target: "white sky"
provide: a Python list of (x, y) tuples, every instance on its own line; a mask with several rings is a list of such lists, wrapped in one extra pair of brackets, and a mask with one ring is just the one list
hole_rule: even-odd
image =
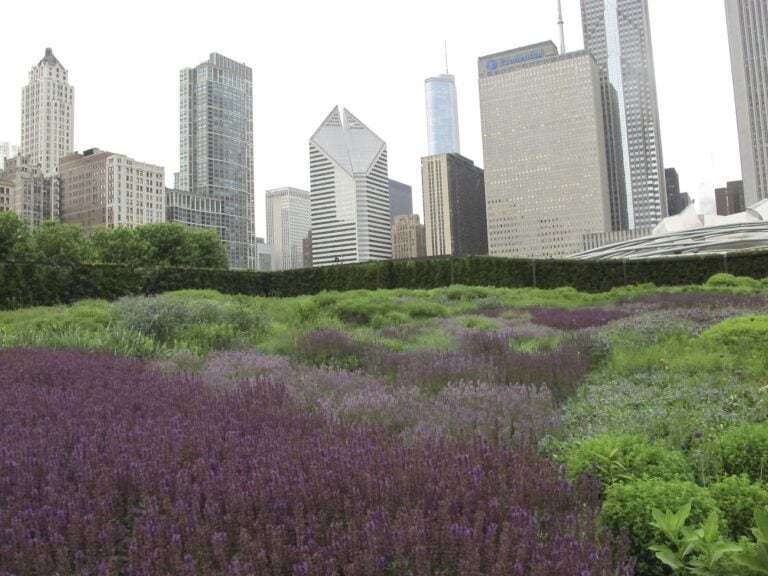
[[(49, 46), (68, 71), (75, 90), (75, 150), (97, 147), (165, 167), (169, 186), (179, 165), (179, 69), (199, 65), (213, 50), (251, 66), (254, 72), (254, 138), (257, 235), (264, 236), (264, 190), (284, 186), (309, 187), (308, 139), (336, 104), (347, 108), (388, 143), (390, 177), (414, 186), (414, 210), (421, 213), (420, 157), (426, 153), (424, 79), (444, 71), (443, 44), (447, 40), (451, 72), (457, 77), (462, 153), (483, 166), (477, 83), (477, 57), (549, 39), (558, 42), (556, 0), (523, 0), (459, 2), (448, 0), (345, 0), (173, 2), (136, 0), (126, 3), (106, 3), (93, 0), (5, 2), (1, 11), (3, 46), (0, 67), (0, 140), (20, 144), (21, 87), (27, 83), (28, 73)], [(741, 176), (723, 0), (649, 0), (665, 166), (678, 168), (682, 189), (694, 195)], [(567, 49), (582, 49), (579, 0), (563, 0)]]

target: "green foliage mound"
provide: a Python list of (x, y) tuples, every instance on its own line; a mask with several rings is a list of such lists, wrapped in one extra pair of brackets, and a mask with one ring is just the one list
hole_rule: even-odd
[(705, 284), (707, 286), (721, 288), (733, 288), (746, 293), (751, 293), (760, 291), (762, 287), (761, 281), (747, 276), (736, 276), (726, 273), (719, 273), (711, 277)]
[(763, 484), (754, 483), (746, 476), (727, 476), (708, 487), (710, 493), (723, 513), (730, 528), (728, 535), (734, 540), (751, 535), (750, 527), (753, 519), (753, 513), (756, 508), (763, 508), (768, 506), (768, 491)]
[(662, 532), (650, 524), (653, 509), (668, 510), (677, 510), (687, 503), (691, 503), (690, 520), (692, 524), (700, 524), (714, 511), (718, 511), (717, 504), (707, 490), (689, 481), (676, 480), (641, 479), (628, 482), (611, 484), (607, 489), (605, 500), (601, 516), (604, 526), (616, 536), (625, 532), (629, 543), (629, 553), (638, 559), (636, 573), (645, 576), (663, 576), (668, 574), (667, 570), (656, 558), (650, 546), (665, 539)]
[(605, 485), (646, 477), (667, 480), (692, 480), (692, 474), (689, 464), (682, 452), (672, 449), (661, 443), (651, 443), (645, 437), (638, 435), (600, 435), (584, 441), (572, 443), (565, 451), (565, 461), (569, 474), (573, 477), (592, 470)]
[(768, 477), (768, 422), (758, 424), (747, 424), (726, 430), (713, 440), (706, 448), (707, 459), (713, 472), (729, 475), (745, 475), (754, 482), (764, 482)]

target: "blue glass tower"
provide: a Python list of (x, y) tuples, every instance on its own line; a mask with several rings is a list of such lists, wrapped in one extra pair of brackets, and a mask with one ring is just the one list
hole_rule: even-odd
[(428, 155), (430, 156), (448, 153), (460, 153), (460, 145), (457, 100), (457, 96), (454, 76), (449, 74), (443, 74), (437, 77), (425, 79), (428, 144)]

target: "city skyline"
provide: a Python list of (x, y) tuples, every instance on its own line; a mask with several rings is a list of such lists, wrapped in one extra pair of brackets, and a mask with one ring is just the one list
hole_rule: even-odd
[[(34, 5), (47, 15), (34, 37), (12, 31), (10, 40), (17, 49), (3, 60), (4, 83), (0, 89), (0, 139), (16, 143), (20, 128), (20, 88), (26, 83), (28, 72), (50, 46), (69, 71), (71, 84), (77, 87), (75, 150), (96, 147), (115, 150), (165, 167), (168, 180), (178, 169), (178, 70), (214, 50), (254, 68), (254, 174), (257, 235), (265, 235), (264, 194), (267, 189), (283, 186), (309, 187), (309, 172), (306, 160), (306, 140), (328, 109), (342, 101), (378, 130), (389, 147), (391, 177), (414, 186), (414, 208), (421, 211), (420, 158), (426, 154), (424, 79), (444, 69), (444, 47), (447, 40), (451, 73), (456, 76), (463, 153), (482, 166), (476, 63), (480, 55), (558, 37), (556, 2), (545, 2), (516, 2), (507, 7), (510, 18), (489, 17), (487, 10), (461, 11), (429, 0), (415, 7), (394, 1), (381, 19), (401, 31), (395, 43), (385, 26), (355, 30), (350, 38), (327, 37), (323, 24), (353, 28), (352, 23), (370, 15), (371, 6), (344, 1), (328, 7), (308, 6), (295, 30), (287, 25), (294, 22), (287, 7), (248, 8), (226, 33), (210, 27), (203, 12), (191, 10), (180, 15), (179, 25), (169, 11), (160, 10), (148, 24), (143, 17), (149, 5), (139, 2), (119, 29), (98, 20), (88, 29), (93, 41), (109, 48), (98, 52), (78, 37), (75, 15), (83, 1), (67, 7), (42, 1)], [(649, 0), (657, 74), (665, 165), (679, 170), (683, 190), (696, 195), (701, 182), (709, 182), (710, 189), (741, 177), (724, 9), (721, 0), (680, 0), (673, 3)], [(568, 49), (576, 51), (583, 46), (578, 0), (568, 0), (563, 4)], [(160, 30), (167, 36), (162, 54), (127, 40), (137, 28)], [(301, 40), (274, 52), (274, 42), (290, 28)], [(695, 8), (698, 26), (688, 28), (688, 16)], [(6, 16), (21, 15), (20, 6), (10, 5)], [(122, 111), (105, 122), (105, 111), (117, 108)], [(410, 6), (405, 19), (397, 8)], [(702, 130), (701, 118), (707, 118), (708, 126)], [(137, 78), (141, 81), (125, 81), (126, 75)]]

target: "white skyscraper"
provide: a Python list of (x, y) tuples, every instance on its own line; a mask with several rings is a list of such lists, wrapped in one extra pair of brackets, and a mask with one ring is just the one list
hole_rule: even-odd
[(731, 58), (745, 200), (747, 206), (768, 197), (768, 41), (768, 3), (764, 0), (725, 0)]
[(460, 153), (460, 143), (457, 100), (457, 95), (454, 76), (446, 73), (439, 76), (426, 79), (425, 86), (428, 144), (428, 156), (449, 153)]
[(33, 165), (38, 165), (46, 177), (57, 174), (59, 158), (74, 152), (74, 89), (68, 82), (68, 72), (54, 56), (51, 48), (46, 48), (45, 56), (29, 73), (29, 84), (22, 89), (22, 109), (21, 154), (29, 157)]
[(267, 243), (273, 247), (272, 260), (272, 269), (277, 270), (285, 270), (303, 267), (304, 253), (303, 243), (309, 234), (311, 223), (310, 194), (306, 191), (289, 187), (266, 191), (266, 207)]
[(391, 258), (391, 238), (387, 150), (385, 142), (348, 111), (341, 112), (336, 106), (310, 140), (311, 209), (313, 265), (317, 266), (387, 259)]

